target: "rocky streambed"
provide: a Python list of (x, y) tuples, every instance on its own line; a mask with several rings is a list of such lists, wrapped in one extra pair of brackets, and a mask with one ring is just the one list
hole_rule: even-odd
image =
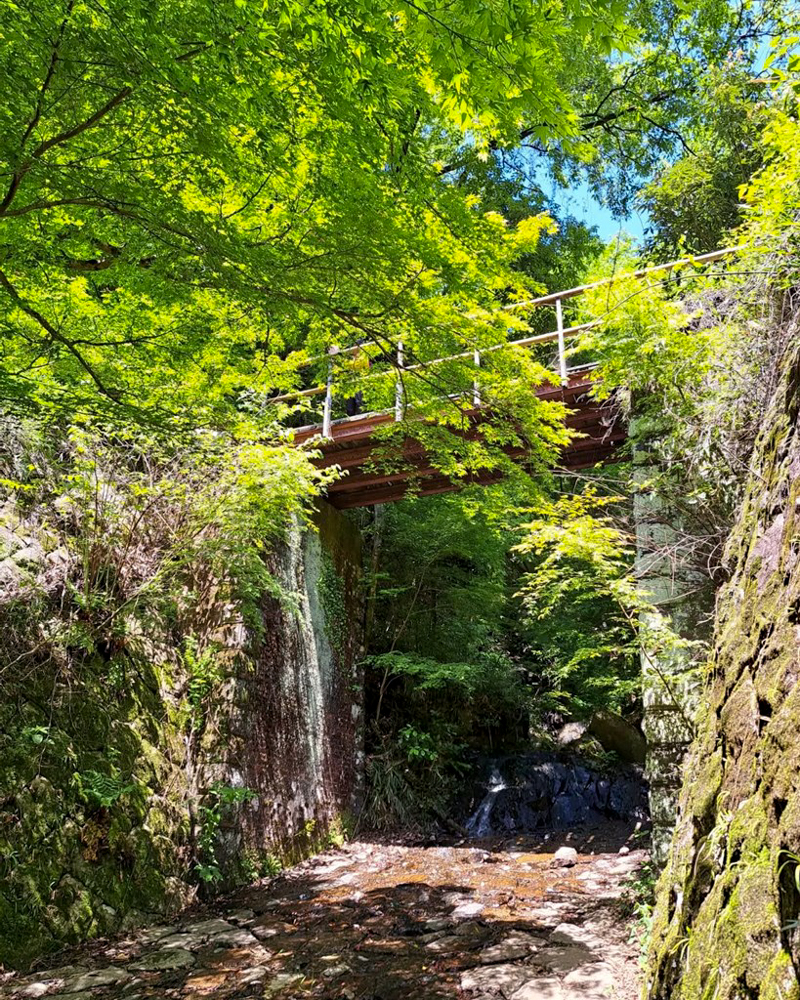
[(638, 955), (619, 903), (625, 882), (647, 858), (631, 836), (631, 825), (619, 822), (578, 834), (566, 832), (430, 847), (357, 842), (307, 861), (268, 883), (252, 886), (205, 910), (193, 912), (169, 926), (154, 926), (113, 941), (97, 941), (60, 958), (57, 967), (0, 979), (2, 998), (57, 997), (61, 1000), (173, 998), (180, 1000), (262, 997), (349, 1000), (425, 1000), (436, 997), (469, 1000), (633, 1000), (637, 993)]

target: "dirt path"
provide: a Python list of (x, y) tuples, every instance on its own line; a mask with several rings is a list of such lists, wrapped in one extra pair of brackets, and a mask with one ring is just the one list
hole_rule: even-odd
[(638, 970), (637, 952), (618, 906), (623, 883), (647, 858), (642, 850), (618, 853), (619, 840), (606, 832), (568, 840), (581, 848), (573, 864), (562, 867), (555, 858), (558, 839), (423, 848), (357, 842), (310, 860), (268, 884), (245, 889), (212, 910), (186, 917), (172, 926), (153, 927), (113, 942), (96, 942), (73, 953), (61, 968), (9, 980), (0, 989), (0, 997), (58, 996), (62, 1000), (172, 998), (189, 1000), (255, 997), (379, 1000), (636, 1000)]

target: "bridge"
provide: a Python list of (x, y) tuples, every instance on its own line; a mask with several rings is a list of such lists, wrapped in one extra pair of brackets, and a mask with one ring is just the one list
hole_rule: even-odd
[[(481, 424), (487, 419), (488, 408), (481, 397), (480, 374), (482, 355), (509, 347), (533, 347), (551, 342), (557, 344), (558, 380), (554, 384), (546, 383), (533, 389), (540, 400), (561, 402), (567, 407), (566, 426), (575, 433), (561, 453), (557, 468), (572, 472), (614, 460), (627, 437), (626, 423), (614, 400), (599, 401), (591, 393), (596, 383), (593, 364), (570, 368), (567, 364), (567, 342), (602, 322), (598, 319), (572, 327), (564, 327), (562, 302), (601, 286), (632, 279), (647, 280), (651, 274), (675, 271), (686, 266), (702, 267), (738, 250), (736, 246), (677, 260), (546, 295), (507, 307), (512, 309), (550, 307), (555, 310), (556, 330), (471, 351), (424, 363), (404, 365), (403, 343), (395, 345), (395, 404), (393, 408), (333, 419), (335, 359), (360, 354), (363, 346), (329, 350), (326, 383), (273, 397), (271, 403), (316, 396), (325, 397), (320, 421), (293, 430), (293, 444), (312, 446), (322, 452), (315, 464), (320, 468), (339, 467), (345, 475), (328, 486), (327, 502), (340, 509), (371, 506), (400, 500), (410, 489), (419, 496), (455, 491), (469, 484), (485, 485), (500, 480), (502, 473), (492, 470), (453, 480), (434, 466), (423, 445), (409, 433), (396, 446), (396, 468), (383, 471), (373, 462), (377, 448), (384, 444), (375, 435), (385, 426), (415, 419), (404, 405), (402, 379), (420, 369), (457, 361), (472, 368), (473, 383), (468, 404), (460, 403), (464, 435), (467, 439), (479, 436)], [(524, 447), (503, 449), (514, 462), (524, 465), (527, 451)]]

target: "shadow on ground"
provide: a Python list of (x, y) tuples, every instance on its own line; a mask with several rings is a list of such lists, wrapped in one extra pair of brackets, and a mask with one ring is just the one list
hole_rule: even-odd
[[(171, 927), (154, 927), (114, 942), (97, 942), (70, 955), (68, 965), (5, 983), (2, 996), (60, 996), (75, 1000), (94, 998), (216, 998), (270, 997), (332, 1000), (431, 1000), (435, 998), (542, 1000), (636, 996), (636, 960), (618, 904), (623, 882), (645, 859), (644, 851), (630, 849), (621, 827), (576, 836), (562, 832), (547, 838), (427, 847), (358, 842), (311, 860), (269, 883), (247, 887), (205, 911), (188, 915)], [(564, 868), (556, 860), (555, 850), (568, 842), (582, 849)]]

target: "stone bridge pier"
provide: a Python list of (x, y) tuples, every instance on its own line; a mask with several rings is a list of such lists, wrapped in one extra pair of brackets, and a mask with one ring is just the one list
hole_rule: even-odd
[[(694, 735), (705, 643), (693, 647), (690, 643), (709, 639), (714, 592), (708, 577), (692, 564), (692, 552), (680, 513), (651, 485), (659, 470), (650, 445), (635, 420), (631, 425), (635, 471), (634, 518), (636, 533), (636, 576), (639, 589), (656, 610), (640, 614), (643, 640), (641, 655), (643, 706), (643, 729), (647, 744), (646, 775), (648, 780), (652, 826), (652, 855), (657, 864), (664, 862), (677, 818), (677, 806), (688, 748)], [(659, 641), (658, 634), (664, 619), (670, 619), (672, 628), (688, 645), (674, 648)]]

